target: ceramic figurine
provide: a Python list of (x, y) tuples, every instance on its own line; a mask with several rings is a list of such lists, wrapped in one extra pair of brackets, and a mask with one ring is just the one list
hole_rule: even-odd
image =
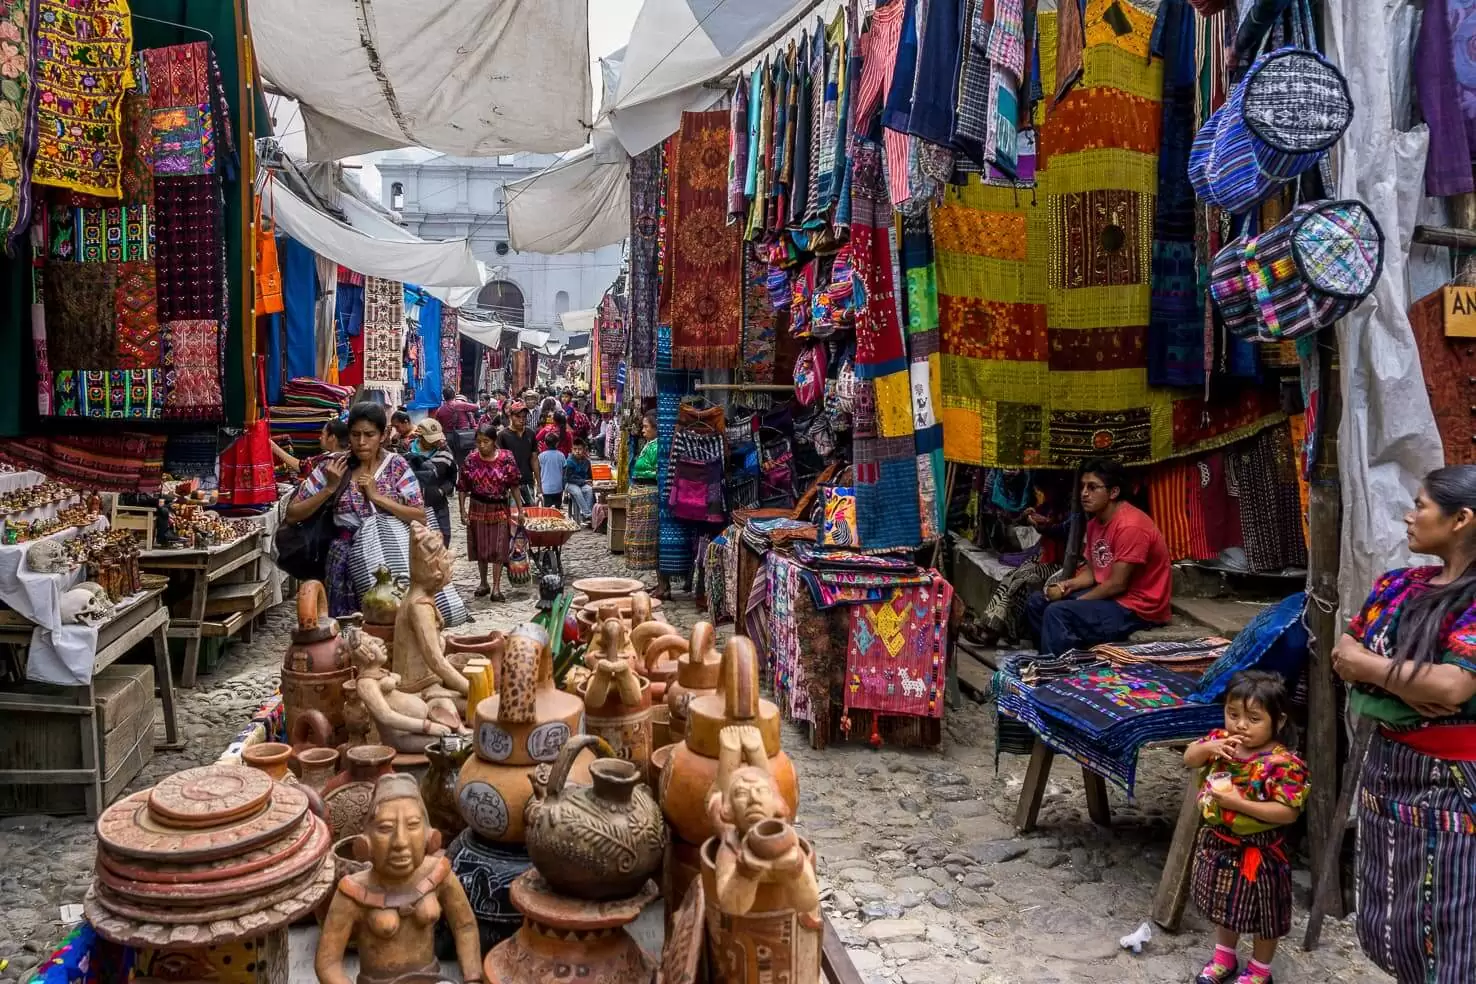
[(440, 534), (419, 523), (412, 523), (410, 545), (410, 584), (396, 614), (393, 648), (393, 670), (400, 678), (402, 692), (419, 695), (428, 702), (444, 699), (458, 707), (458, 715), (464, 711), (468, 682), (447, 657), (441, 634), (443, 622), (435, 603), (435, 595), (451, 581), (452, 558)]
[(716, 694), (723, 657), (714, 646), (715, 632), (712, 623), (701, 621), (693, 625), (688, 651), (679, 658), (676, 680), (667, 687), (665, 699), (669, 714), (669, 728), (672, 741), (679, 741), (685, 738), (689, 704), (694, 698)]
[[(525, 806), (532, 793), (527, 774), (541, 763), (552, 763), (570, 737), (580, 732), (585, 708), (579, 697), (555, 689), (552, 656), (547, 632), (541, 626), (526, 624), (514, 630), (508, 638), (497, 694), (482, 701), (474, 710), (473, 733), (476, 754), (461, 767), (456, 794), (461, 811), (469, 826), (485, 839), (505, 843), (523, 843)], [(571, 781), (588, 784), (591, 753), (584, 751), (572, 768)]]
[(379, 639), (357, 628), (350, 628), (346, 633), (358, 674), (351, 689), (374, 722), (381, 742), (401, 753), (421, 754), (432, 741), (462, 731), (460, 710), (448, 696), (434, 696), (429, 700), (400, 690), (401, 677), (387, 669), (388, 657), (383, 644)]
[(585, 705), (587, 731), (606, 740), (614, 750), (616, 756), (634, 762), (643, 780), (649, 778), (649, 765), (653, 747), (651, 714), (652, 700), (649, 681), (637, 675), (631, 662), (618, 656), (624, 632), (620, 621), (613, 619), (605, 622), (600, 631), (600, 640), (605, 656), (597, 660), (593, 673), (580, 687), (578, 692)]
[(450, 924), (456, 943), (457, 960), (465, 982), (481, 981), (481, 957), (475, 917), (461, 883), (452, 875), (449, 861), (443, 855), (428, 856), (432, 830), (415, 781), (407, 775), (391, 774), (377, 780), (364, 834), (369, 846), (370, 868), (341, 878), (324, 921), (314, 963), (319, 984), (351, 984), (342, 962), (350, 938), (357, 944), (360, 967), (357, 984), (387, 984), (408, 973), (440, 973), (434, 945), (435, 926), (443, 917)]
[(292, 634), (292, 643), (284, 655), (280, 685), (288, 732), (295, 744), (310, 741), (336, 745), (347, 741), (349, 736), (344, 707), (345, 699), (344, 686), (355, 677), (350, 650), (337, 621), (329, 617), (326, 593), (320, 581), (305, 581), (299, 587), (297, 597), (298, 623)]
[(534, 796), (525, 807), (527, 848), (532, 861), (554, 891), (584, 900), (604, 901), (634, 896), (660, 867), (667, 841), (666, 825), (657, 802), (641, 780), (638, 768), (627, 760), (601, 757), (588, 766), (593, 786), (565, 786), (569, 771), (579, 753), (599, 745), (598, 737), (576, 735), (563, 747), (546, 782), (534, 778)]

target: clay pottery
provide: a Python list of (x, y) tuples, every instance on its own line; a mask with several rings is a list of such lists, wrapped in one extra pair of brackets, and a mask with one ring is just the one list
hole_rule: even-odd
[(769, 819), (755, 824), (746, 837), (745, 843), (759, 859), (770, 861), (776, 860), (792, 849), (798, 841), (798, 837), (792, 825), (779, 820)]
[[(700, 854), (702, 868), (701, 881), (705, 893), (706, 924), (711, 956), (710, 967), (712, 984), (749, 984), (762, 980), (819, 982), (821, 971), (821, 951), (824, 923), (820, 911), (798, 912), (788, 907), (789, 887), (781, 882), (759, 884), (753, 908), (746, 915), (721, 912), (716, 897), (716, 858), (719, 842), (715, 836), (703, 845)], [(808, 842), (800, 838), (808, 864), (814, 866), (814, 853)]]
[(523, 923), (515, 936), (492, 949), (484, 959), (484, 979), (499, 984), (543, 984), (554, 981), (587, 981), (603, 984), (651, 984), (657, 967), (625, 929), (657, 895), (656, 885), (648, 882), (639, 894), (627, 899), (605, 902), (583, 901), (556, 894), (535, 869), (519, 877), (512, 886), (511, 901), (523, 914)]
[(393, 625), (403, 592), (396, 586), (389, 568), (381, 566), (375, 573), (375, 583), (361, 598), (360, 610), (365, 624)]
[(653, 790), (660, 789), (661, 776), (676, 748), (676, 742), (657, 747), (652, 753), (650, 765), (650, 777), (649, 782)]
[(616, 758), (600, 758), (589, 765), (592, 787), (566, 786), (569, 770), (579, 753), (600, 745), (597, 737), (588, 735), (572, 737), (560, 752), (546, 783), (534, 778), (534, 795), (526, 807), (526, 839), (529, 857), (553, 890), (578, 899), (603, 901), (636, 895), (661, 865), (667, 841), (666, 825), (658, 803), (641, 779), (641, 771), (634, 763)]
[(577, 592), (583, 593), (589, 602), (598, 602), (603, 600), (624, 598), (644, 589), (643, 582), (631, 578), (609, 577), (593, 577), (574, 581), (571, 586)]
[(297, 598), (298, 624), (292, 633), (292, 642), (284, 658), (284, 668), (300, 673), (324, 673), (341, 669), (351, 664), (348, 644), (341, 634), (339, 624), (328, 616), (328, 607), (325, 589), (320, 581), (304, 581), (299, 588)]
[(396, 753), (393, 748), (381, 745), (368, 745), (350, 748), (345, 757), (346, 769), (326, 784), (322, 797), (329, 815), (329, 822), (336, 840), (361, 833), (368, 816), (369, 806), (375, 783), (379, 776), (390, 773)]
[[(457, 784), (457, 802), (464, 820), (482, 837), (502, 843), (522, 843), (524, 834), (524, 809), (533, 792), (527, 774), (541, 763), (552, 763), (570, 737), (580, 732), (585, 707), (578, 697), (559, 690), (554, 685), (552, 655), (546, 630), (528, 623), (510, 634), (497, 694), (479, 702), (473, 713), (474, 754), (461, 766)], [(577, 783), (587, 783), (593, 754), (585, 750), (571, 767), (570, 779)]]
[(459, 770), (472, 752), (472, 742), (457, 736), (448, 736), (436, 740), (426, 747), (425, 755), (429, 761), (428, 769), (420, 781), (420, 791), (432, 825), (441, 832), (447, 843), (465, 829), (466, 823), (460, 812), (456, 797), (456, 787)]
[(668, 937), (672, 931), (672, 923), (675, 910), (674, 900), (685, 897), (693, 885), (701, 882), (701, 853), (700, 846), (689, 844), (672, 835), (669, 841), (662, 865), (661, 894), (666, 903), (665, 922)]
[(366, 633), (382, 641), (388, 651), (392, 652), (395, 635), (394, 625), (391, 623), (386, 625), (369, 623), (365, 623), (362, 628)]
[(699, 968), (704, 949), (705, 897), (701, 881), (697, 879), (683, 897), (680, 907), (668, 905), (669, 916), (661, 955), (661, 963), (656, 979), (656, 984), (695, 984), (699, 980), (706, 980), (705, 973), (699, 978)]
[(689, 703), (693, 698), (715, 694), (719, 685), (722, 657), (714, 645), (715, 630), (710, 622), (697, 622), (693, 628), (688, 652), (677, 660), (677, 677), (666, 690), (665, 703), (669, 710), (670, 732), (673, 742), (685, 739)]
[[(637, 675), (631, 663), (623, 658), (601, 658), (590, 678), (580, 685), (577, 693), (584, 702), (586, 731), (605, 740), (613, 747), (615, 756), (635, 763), (643, 780), (648, 777), (650, 756), (654, 749), (652, 729), (652, 701), (649, 681)], [(617, 651), (623, 631), (618, 620), (607, 620), (601, 630), (602, 641), (608, 654)]]
[[(335, 882), (354, 873), (368, 869), (372, 866), (369, 860), (369, 848), (366, 840), (361, 834), (337, 840), (333, 845), (332, 854), (336, 872)], [(331, 892), (317, 908), (313, 914), (320, 924), (326, 916), (332, 897)], [(349, 947), (353, 946), (354, 941), (350, 940)]]
[[(581, 631), (581, 639), (587, 639), (592, 635), (597, 625), (604, 620), (599, 609), (604, 606), (614, 606), (615, 610), (614, 616), (625, 622), (629, 628), (637, 624), (632, 615), (633, 599), (624, 598), (590, 603), (579, 609), (577, 618)], [(651, 613), (659, 612), (663, 606), (663, 601), (656, 599), (649, 602)]]
[(793, 763), (781, 748), (779, 711), (773, 703), (759, 697), (757, 657), (752, 642), (744, 637), (731, 638), (722, 657), (719, 692), (689, 701), (684, 743), (677, 746), (662, 773), (660, 788), (661, 804), (677, 835), (690, 844), (701, 844), (716, 833), (708, 816), (706, 801), (717, 774), (720, 731), (730, 725), (751, 725), (760, 730), (772, 777), (792, 816), (798, 804), (798, 785)]
[(335, 745), (348, 739), (348, 730), (344, 707), (344, 685), (353, 679), (354, 668), (349, 666), (323, 673), (300, 672), (284, 666), (281, 671), (280, 686), (288, 733), (303, 743), (318, 740), (323, 729), (318, 717), (325, 721), (330, 735), (330, 744)]
[(289, 761), (292, 755), (292, 747), (284, 743), (270, 742), (263, 742), (245, 747), (241, 754), (244, 765), (264, 772), (275, 781), (287, 781), (291, 775), (291, 781), (296, 782), (297, 778), (289, 773)]
[(469, 662), (462, 672), (468, 681), (467, 708), (474, 712), (476, 706), (496, 692), (496, 674), (490, 664), (484, 658), (478, 657)]
[[(663, 634), (652, 640), (642, 649), (638, 646), (642, 661), (643, 673), (652, 683), (652, 700), (664, 705), (666, 692), (675, 681), (679, 668), (679, 658), (690, 650), (688, 641), (680, 636), (675, 628), (663, 625)], [(649, 625), (659, 625), (663, 623), (644, 623), (636, 632)]]
[[(490, 842), (468, 829), (459, 834), (451, 843), (446, 853), (453, 871), (465, 890), (478, 923), (483, 953), (514, 934), (522, 923), (522, 916), (512, 904), (509, 893), (514, 881), (531, 868), (531, 862), (523, 846)], [(438, 926), (437, 953), (444, 959), (452, 959), (455, 955), (449, 927)]]
[[(491, 668), (490, 686), (495, 690), (507, 643), (506, 634), (500, 631), (494, 631), (483, 635), (468, 635), (462, 636), (446, 635), (443, 640), (443, 652), (454, 662), (463, 654), (484, 659)], [(468, 708), (476, 706), (469, 699)]]
[(313, 789), (321, 793), (325, 786), (338, 773), (339, 754), (336, 749), (323, 747), (304, 748), (296, 754), (300, 783), (305, 787)]

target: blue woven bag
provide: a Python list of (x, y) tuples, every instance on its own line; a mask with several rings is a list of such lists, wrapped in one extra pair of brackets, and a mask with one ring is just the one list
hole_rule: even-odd
[(1189, 175), (1198, 198), (1234, 214), (1245, 213), (1272, 195), (1280, 186), (1316, 166), (1328, 149), (1337, 143), (1351, 122), (1353, 107), (1347, 83), (1339, 70), (1319, 53), (1289, 46), (1260, 56), (1224, 103), (1199, 130), (1190, 152)]

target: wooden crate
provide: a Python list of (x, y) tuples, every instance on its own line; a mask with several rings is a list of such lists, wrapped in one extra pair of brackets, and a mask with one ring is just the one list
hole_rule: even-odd
[(156, 509), (152, 507), (144, 507), (119, 505), (115, 497), (111, 510), (110, 521), (111, 529), (131, 531), (139, 535), (141, 549), (146, 550), (153, 549), (155, 542), (155, 523)]
[(206, 616), (216, 616), (254, 612), (266, 598), (270, 585), (266, 580), (212, 585), (208, 591), (205, 612)]
[[(152, 758), (154, 747), (154, 668), (150, 665), (114, 664), (100, 671), (94, 678), (95, 712), (98, 717), (98, 763), (103, 779), (103, 806), (114, 801)], [(0, 760), (14, 768), (37, 769), (78, 769), (83, 767), (76, 716), (10, 710), (6, 728), (0, 729)], [(80, 785), (0, 784), (0, 815), (43, 813), (67, 815), (85, 812), (84, 788)], [(15, 689), (21, 693), (52, 694), (58, 689), (38, 684), (27, 684)]]
[(609, 551), (616, 554), (625, 552), (625, 544), (627, 501), (626, 495), (611, 495), (607, 501), (608, 510), (607, 531), (607, 542)]

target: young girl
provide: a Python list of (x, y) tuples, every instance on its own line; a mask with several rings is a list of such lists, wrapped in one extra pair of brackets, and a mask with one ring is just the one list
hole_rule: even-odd
[[(1214, 955), (1196, 979), (1196, 984), (1272, 984), (1271, 965), (1279, 939), (1290, 931), (1292, 911), (1292, 871), (1281, 829), (1298, 819), (1308, 792), (1306, 764), (1275, 737), (1286, 723), (1288, 701), (1282, 676), (1264, 671), (1244, 671), (1231, 678), (1225, 697), (1225, 725), (1188, 747), (1184, 762), (1192, 768), (1209, 765), (1209, 773), (1198, 798), (1204, 822), (1198, 834), (1191, 891), (1196, 905), (1216, 927)], [(1242, 934), (1254, 936), (1252, 957), (1239, 977), (1237, 945)]]
[[(503, 569), (509, 559), (511, 535), (511, 509), (518, 509), (516, 493), (521, 480), (519, 467), (511, 452), (497, 447), (495, 427), (483, 423), (476, 432), (476, 449), (468, 454), (458, 479), (460, 516), (467, 529), (468, 557), (477, 563), (481, 580), (474, 597), (489, 596), (495, 602), (506, 601), (500, 590)], [(487, 584), (489, 563), (492, 568), (492, 585)], [(468, 509), (468, 496), (472, 501)]]

